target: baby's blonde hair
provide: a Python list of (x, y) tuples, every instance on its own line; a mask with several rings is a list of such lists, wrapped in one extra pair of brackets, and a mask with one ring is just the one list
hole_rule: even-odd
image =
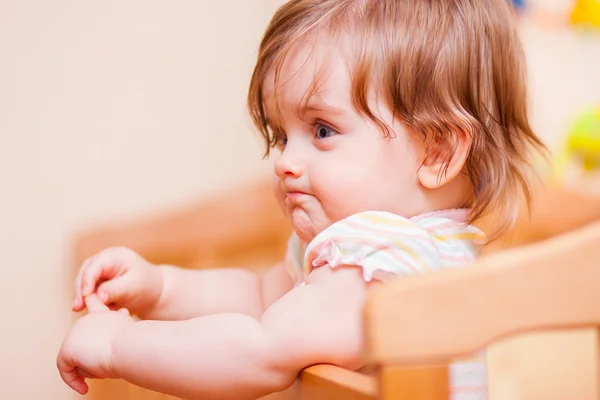
[[(394, 134), (368, 106), (368, 95), (375, 92), (385, 101), (395, 116), (435, 152), (431, 157), (444, 157), (447, 162), (452, 156), (458, 131), (469, 135), (472, 141), (464, 169), (473, 186), (471, 222), (493, 211), (494, 218), (501, 230), (511, 225), (517, 214), (520, 200), (523, 195), (529, 204), (533, 171), (531, 156), (545, 147), (528, 124), (526, 98), (526, 73), (523, 53), (508, 0), (292, 0), (283, 5), (273, 17), (263, 37), (248, 94), (248, 107), (253, 121), (266, 141), (266, 156), (278, 139), (270, 130), (265, 108), (263, 86), (270, 75), (275, 77), (275, 97), (280, 70), (290, 50), (299, 43), (330, 44), (343, 37), (352, 43), (350, 58), (353, 104), (356, 110), (378, 124), (387, 138)], [(308, 98), (318, 90), (316, 80)]]

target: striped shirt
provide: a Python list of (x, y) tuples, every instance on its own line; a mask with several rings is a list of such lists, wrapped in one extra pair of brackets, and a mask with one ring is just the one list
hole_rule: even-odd
[(306, 276), (315, 268), (327, 265), (334, 268), (340, 265), (355, 265), (361, 267), (365, 281), (375, 279), (382, 280), (394, 276), (425, 272), (442, 268), (463, 266), (472, 262), (477, 254), (477, 242), (483, 240), (484, 235), (478, 228), (466, 224), (468, 209), (442, 211), (410, 218), (405, 218), (388, 212), (372, 211), (358, 213), (337, 222), (322, 231), (308, 245), (301, 243), (296, 235), (292, 236), (288, 244), (288, 259), (292, 260), (290, 273), (297, 284), (301, 284)]

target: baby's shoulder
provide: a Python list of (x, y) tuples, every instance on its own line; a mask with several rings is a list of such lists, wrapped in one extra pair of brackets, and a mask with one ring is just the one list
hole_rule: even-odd
[(483, 233), (477, 228), (468, 224), (468, 211), (450, 210), (446, 212), (436, 212), (408, 218), (397, 214), (383, 211), (366, 211), (354, 214), (335, 223), (317, 235), (306, 247), (304, 259), (304, 268), (309, 271), (314, 267), (327, 264), (331, 266), (349, 264), (361, 266), (365, 272), (365, 278), (369, 281), (375, 271), (384, 270), (395, 275), (411, 273), (445, 267), (463, 265), (473, 260), (477, 252), (477, 241), (483, 238)]

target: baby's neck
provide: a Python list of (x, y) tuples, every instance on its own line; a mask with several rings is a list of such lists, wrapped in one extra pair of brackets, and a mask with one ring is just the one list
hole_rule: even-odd
[(471, 183), (467, 175), (462, 174), (442, 186), (434, 189), (425, 189), (424, 198), (424, 209), (422, 214), (431, 213), (438, 211), (445, 210), (461, 209), (471, 207), (470, 200), (473, 195), (473, 191)]

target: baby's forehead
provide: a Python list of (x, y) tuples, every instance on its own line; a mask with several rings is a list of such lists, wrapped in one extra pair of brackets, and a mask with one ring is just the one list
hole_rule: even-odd
[(271, 67), (262, 84), (262, 101), (271, 120), (276, 119), (275, 110), (279, 109), (298, 110), (304, 108), (318, 107), (343, 108), (351, 105), (351, 78), (347, 60), (342, 51), (338, 48), (326, 45), (314, 45), (310, 43), (300, 43), (295, 46), (277, 63)]

